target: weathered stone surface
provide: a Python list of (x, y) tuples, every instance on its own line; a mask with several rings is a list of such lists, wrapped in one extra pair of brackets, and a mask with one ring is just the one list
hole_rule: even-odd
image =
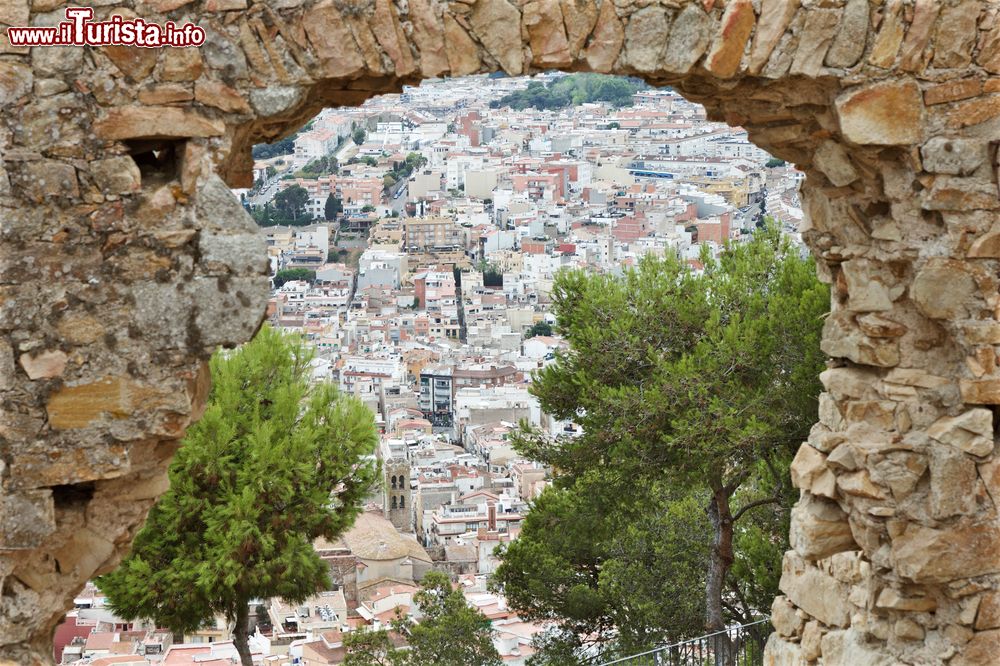
[(840, 27), (826, 55), (825, 62), (829, 67), (852, 67), (861, 57), (865, 49), (869, 24), (869, 5), (868, 0), (848, 0), (841, 16)]
[(0, 3), (0, 24), (4, 24), (10, 26), (20, 26), (27, 25), (30, 13), (29, 8), (29, 2), (26, 0), (2, 0)]
[(676, 74), (686, 74), (703, 55), (711, 40), (712, 19), (695, 3), (690, 3), (685, 6), (675, 18), (663, 53), (662, 70)]
[(802, 34), (799, 41), (799, 46), (789, 70), (790, 75), (801, 75), (814, 76), (818, 74), (822, 68), (825, 56), (834, 36), (834, 32), (840, 20), (841, 9), (834, 9), (817, 8), (808, 11)]
[(158, 50), (146, 48), (126, 46), (107, 46), (102, 48), (103, 53), (111, 60), (120, 71), (134, 81), (139, 82), (145, 81), (156, 65), (158, 57)]
[(168, 49), (161, 59), (160, 79), (164, 81), (192, 81), (199, 78), (203, 70), (203, 63), (200, 52), (196, 49)]
[(882, 316), (870, 313), (858, 316), (856, 320), (862, 333), (873, 338), (894, 338), (899, 337), (905, 334), (907, 329), (904, 325)]
[(977, 34), (976, 26), (981, 4), (975, 0), (967, 0), (942, 7), (941, 17), (938, 22), (934, 42), (934, 54), (933, 63), (934, 67), (951, 68), (963, 67), (970, 64), (972, 59), (972, 50)]
[(977, 408), (965, 412), (957, 416), (940, 418), (928, 428), (927, 433), (932, 438), (966, 453), (978, 456), (985, 456), (993, 451), (994, 444), (993, 413), (986, 409)]
[(1000, 116), (1000, 95), (985, 95), (980, 97), (963, 102), (952, 107), (948, 113), (947, 126), (952, 129), (959, 129), (982, 124), (991, 121)]
[(4, 520), (0, 522), (0, 552), (6, 549), (11, 550), (30, 549), (36, 547), (56, 529), (54, 510), (51, 491), (47, 489), (21, 491), (17, 493), (0, 493), (0, 515), (4, 516)]
[(893, 538), (890, 555), (893, 568), (901, 575), (915, 582), (934, 583), (1000, 572), (1000, 525), (994, 522), (986, 522), (959, 526), (951, 528), (937, 529), (913, 523), (908, 524), (901, 533)]
[[(410, 0), (408, 4), (411, 23), (413, 30), (413, 36), (419, 55), (421, 75), (427, 77), (437, 76), (449, 69), (449, 55), (442, 38), (443, 24), (437, 14), (437, 4), (431, 0)], [(456, 70), (452, 69), (452, 73), (457, 75)]]
[(982, 82), (976, 77), (939, 84), (926, 89), (924, 93), (924, 103), (928, 106), (962, 100), (977, 96), (982, 92)]
[[(967, 256), (971, 258), (1000, 258), (1000, 229), (994, 228), (982, 236), (977, 238), (969, 250)], [(983, 341), (992, 344), (996, 344), (995, 340), (996, 336), (1000, 336), (1000, 330), (987, 336)], [(977, 336), (977, 339), (982, 339)]]
[(886, 654), (882, 654), (871, 644), (865, 642), (863, 636), (856, 630), (852, 628), (845, 631), (832, 631), (826, 634), (821, 640), (821, 647), (824, 663), (837, 664), (864, 664), (868, 666), (897, 666), (898, 661)]
[[(800, 0), (763, 0), (747, 68), (751, 74), (758, 74), (767, 63), (773, 51), (789, 26), (793, 17), (800, 6)], [(867, 28), (867, 15), (864, 23)]]
[(919, 87), (912, 81), (897, 82), (879, 83), (848, 90), (837, 98), (835, 105), (843, 134), (850, 142), (869, 145), (905, 145), (920, 142), (924, 133), (924, 109)]
[(860, 470), (847, 474), (837, 475), (837, 486), (843, 493), (860, 497), (879, 500), (886, 499), (886, 495), (882, 488), (877, 485), (873, 482), (869, 473), (865, 470)]
[(1000, 22), (994, 21), (994, 25), (988, 31), (984, 31), (981, 35), (978, 48), (979, 52), (975, 62), (991, 73), (1000, 73)]
[(706, 57), (705, 68), (711, 73), (720, 78), (731, 78), (739, 67), (744, 50), (756, 23), (753, 6), (750, 0), (729, 0), (722, 18), (720, 28)]
[(141, 187), (141, 176), (138, 166), (130, 157), (121, 156), (119, 157), (111, 157), (96, 161), (91, 164), (91, 171), (96, 183), (105, 194), (123, 195), (137, 192)]
[(331, 78), (347, 78), (363, 71), (364, 63), (349, 29), (336, 10), (335, 5), (331, 0), (325, 0), (318, 3), (306, 12), (302, 24), (309, 41), (314, 48), (319, 61), (320, 72), (325, 76)]
[(68, 358), (66, 354), (60, 350), (50, 350), (37, 353), (25, 353), (20, 356), (20, 365), (31, 380), (53, 378), (61, 376), (66, 366)]
[(589, 67), (598, 72), (609, 72), (619, 56), (621, 47), (624, 41), (624, 28), (615, 10), (613, 3), (602, 3), (597, 25), (591, 38), (585, 56)]
[(794, 551), (787, 551), (784, 557), (779, 587), (793, 604), (830, 627), (843, 627), (848, 625), (850, 617), (850, 608), (845, 587), (831, 576), (825, 573), (809, 563)]
[(168, 104), (172, 105), (190, 101), (194, 98), (194, 94), (189, 85), (178, 83), (165, 83), (163, 84), (146, 87), (139, 92), (138, 97), (139, 101), (144, 104), (153, 105), (164, 105)]
[(0, 61), (0, 106), (8, 105), (31, 92), (33, 79), (32, 69), (26, 65), (14, 62)]
[[(939, 520), (958, 515), (966, 515), (974, 513), (976, 509), (975, 489), (977, 482), (977, 472), (975, 463), (962, 453), (953, 450), (941, 449), (935, 450), (930, 460), (930, 472), (931, 490), (929, 499), (931, 516)], [(966, 489), (963, 493), (955, 489)]]
[(975, 633), (971, 640), (964, 646), (960, 653), (949, 662), (949, 666), (977, 666), (993, 662), (1000, 653), (1000, 630), (989, 630)]
[(977, 631), (1000, 628), (1000, 592), (991, 590), (984, 593), (978, 607), (977, 613), (974, 626)]
[(847, 288), (848, 296), (847, 309), (856, 312), (886, 311), (892, 309), (892, 303), (902, 292), (895, 286), (895, 281), (883, 265), (864, 259), (855, 259), (843, 263), (841, 267)]
[(913, 18), (907, 31), (900, 55), (900, 68), (909, 71), (919, 71), (923, 69), (924, 59), (924, 51), (929, 41), (941, 8), (940, 0), (916, 0)]
[(14, 175), (13, 183), (21, 187), (26, 196), (36, 203), (53, 200), (68, 199), (78, 199), (80, 195), (79, 185), (75, 168), (69, 164), (54, 160), (37, 160), (26, 163), (22, 166), (19, 173)]
[(826, 456), (807, 443), (802, 443), (792, 463), (790, 469), (791, 480), (794, 487), (808, 490), (815, 479), (826, 470)]
[(207, 137), (223, 135), (225, 127), (221, 122), (209, 119), (190, 111), (173, 107), (123, 107), (110, 110), (102, 119), (94, 123), (95, 134), (104, 139), (111, 140), (146, 138)]
[(767, 640), (764, 661), (765, 666), (800, 666), (803, 662), (802, 649), (799, 644), (789, 641), (783, 640), (778, 632), (770, 634)]
[(247, 7), (247, 0), (205, 0), (203, 7), (206, 12), (219, 12), (226, 11), (245, 10)]
[(881, 367), (892, 367), (899, 364), (899, 345), (891, 339), (872, 338), (864, 334), (853, 321), (849, 312), (838, 312), (831, 315), (825, 320), (821, 345), (822, 350), (830, 356), (847, 358), (856, 363)]
[(923, 314), (933, 319), (966, 318), (970, 312), (970, 305), (977, 291), (977, 285), (963, 263), (952, 261), (940, 261), (929, 265), (918, 272), (910, 289), (910, 296)]
[(562, 11), (559, 0), (535, 0), (523, 6), (523, 19), (529, 34), (533, 60), (536, 65), (546, 67), (565, 67), (572, 62), (569, 45), (564, 26)]
[(818, 560), (841, 552), (858, 549), (845, 513), (833, 502), (816, 497), (806, 492), (803, 497), (792, 510), (791, 517), (790, 543), (798, 554), (809, 560)]
[(771, 621), (778, 633), (783, 636), (788, 637), (792, 637), (800, 635), (804, 625), (804, 620), (798, 616), (796, 608), (783, 596), (778, 595), (774, 600), (771, 607)]
[(979, 142), (941, 137), (934, 137), (927, 141), (921, 148), (921, 155), (925, 169), (931, 172), (954, 175), (968, 175), (975, 171), (986, 160), (986, 147)]
[(900, 0), (887, 0), (882, 10), (882, 18), (881, 25), (874, 41), (868, 60), (870, 64), (882, 68), (889, 68), (895, 60), (905, 33), (903, 11), (904, 3)]
[(1000, 379), (992, 379), (972, 380), (962, 379), (960, 382), (960, 389), (963, 402), (971, 404), (1000, 404)]
[(477, 71), (480, 67), (480, 61), (475, 43), (468, 34), (450, 14), (444, 14), (444, 31), (447, 47), (447, 55), (451, 73), (456, 76), (466, 75)]
[(104, 418), (115, 419), (126, 419), (138, 410), (154, 410), (156, 404), (163, 404), (165, 398), (153, 387), (142, 386), (127, 378), (115, 377), (105, 377), (94, 381), (65, 386), (57, 391), (50, 397), (47, 407), (49, 425), (56, 430), (85, 428)]
[(211, 106), (232, 113), (250, 113), (250, 107), (246, 100), (234, 89), (219, 81), (199, 79), (195, 84), (194, 97), (197, 101), (207, 106)]
[(817, 149), (814, 156), (815, 165), (830, 181), (834, 185), (839, 187), (848, 185), (858, 179), (858, 174), (851, 162), (843, 146), (833, 141), (824, 141)]
[(898, 590), (890, 588), (885, 588), (879, 595), (876, 603), (876, 607), (885, 609), (896, 610), (902, 610), (922, 612), (932, 612), (937, 609), (937, 604), (934, 598), (928, 597), (908, 597), (904, 595)]
[(598, 9), (595, 3), (578, 0), (561, 0), (562, 14), (570, 53), (575, 58), (581, 51), (598, 20)]
[(923, 195), (921, 205), (926, 210), (991, 210), (1000, 209), (1000, 199), (993, 184), (983, 180), (963, 179), (950, 176), (937, 176), (931, 186)]
[(813, 620), (806, 623), (802, 632), (800, 644), (802, 659), (809, 661), (813, 660), (820, 656), (821, 644), (820, 643), (823, 633), (818, 622)]
[(670, 22), (670, 14), (662, 7), (653, 5), (640, 9), (631, 16), (625, 30), (625, 58), (628, 66), (641, 73), (650, 73), (656, 71), (661, 61), (661, 53), (664, 47), (663, 36), (668, 33)]
[(516, 76), (523, 72), (521, 49), (520, 26), (521, 20), (520, 12), (506, 0), (480, 0), (475, 5), (469, 17), (474, 32), (488, 52), (495, 58), (509, 75)]

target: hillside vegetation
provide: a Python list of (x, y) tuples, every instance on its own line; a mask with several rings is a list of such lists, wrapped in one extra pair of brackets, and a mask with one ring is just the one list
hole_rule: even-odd
[(539, 81), (529, 82), (527, 89), (514, 92), (490, 103), (491, 108), (509, 107), (519, 111), (528, 108), (544, 110), (556, 110), (591, 102), (607, 102), (616, 107), (631, 106), (633, 94), (647, 86), (640, 81), (628, 78), (595, 74), (573, 74), (559, 78), (546, 85)]

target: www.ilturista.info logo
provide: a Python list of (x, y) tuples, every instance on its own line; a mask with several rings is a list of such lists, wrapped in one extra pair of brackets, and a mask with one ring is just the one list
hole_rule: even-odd
[(89, 7), (72, 7), (65, 10), (66, 21), (61, 22), (55, 27), (8, 27), (7, 32), (11, 46), (94, 46), (119, 45), (152, 48), (201, 46), (205, 40), (205, 29), (191, 23), (186, 23), (180, 26), (169, 20), (163, 25), (147, 22), (140, 18), (128, 19), (115, 15), (104, 21), (92, 21), (94, 10)]

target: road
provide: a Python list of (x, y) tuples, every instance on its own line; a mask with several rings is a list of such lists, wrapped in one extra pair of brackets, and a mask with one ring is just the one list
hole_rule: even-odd
[(406, 217), (405, 206), (408, 194), (408, 181), (404, 180), (398, 187), (393, 189), (389, 199), (389, 206), (401, 217)]
[(262, 206), (273, 199), (277, 192), (281, 174), (276, 174), (262, 189), (258, 194), (248, 197), (248, 202), (254, 207)]

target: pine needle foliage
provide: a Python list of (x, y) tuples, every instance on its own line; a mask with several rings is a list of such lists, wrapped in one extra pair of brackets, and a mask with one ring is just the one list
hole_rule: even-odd
[(234, 639), (244, 665), (251, 666), (247, 638), (248, 605), (251, 600), (278, 597), (295, 604), (330, 586), (328, 568), (312, 548), (318, 537), (332, 539), (349, 528), (360, 510), (360, 504), (378, 476), (373, 456), (378, 438), (371, 413), (359, 400), (340, 394), (329, 384), (312, 385), (309, 380), (311, 353), (300, 339), (264, 326), (253, 341), (232, 352), (219, 351), (210, 361), (213, 386), (203, 418), (190, 428), (169, 470), (170, 490), (156, 503), (121, 567), (97, 581), (116, 613), (126, 618), (147, 618), (176, 632), (193, 632), (221, 613), (234, 625)]

